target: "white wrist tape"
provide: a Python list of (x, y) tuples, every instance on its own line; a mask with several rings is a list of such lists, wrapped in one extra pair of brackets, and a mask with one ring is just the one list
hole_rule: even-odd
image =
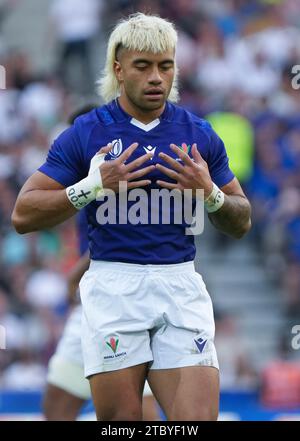
[(104, 158), (107, 154), (96, 154), (92, 159), (90, 165), (88, 176), (77, 183), (66, 188), (66, 193), (69, 200), (76, 209), (79, 210), (83, 208), (98, 197), (98, 196), (104, 192), (101, 176), (99, 168), (102, 163), (105, 162)]
[(204, 202), (204, 205), (208, 213), (212, 213), (215, 212), (221, 208), (224, 203), (225, 197), (224, 193), (223, 193), (217, 185), (213, 183), (213, 190)]

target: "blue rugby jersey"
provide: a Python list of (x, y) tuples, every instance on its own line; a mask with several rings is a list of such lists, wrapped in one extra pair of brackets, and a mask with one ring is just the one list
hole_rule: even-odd
[[(127, 162), (128, 163), (151, 150), (154, 156), (142, 166), (158, 163), (166, 164), (158, 155), (161, 151), (175, 158), (177, 157), (170, 147), (173, 142), (191, 155), (191, 145), (197, 142), (198, 150), (208, 165), (212, 180), (221, 188), (235, 178), (229, 167), (227, 154), (223, 143), (207, 122), (176, 105), (167, 102), (164, 110), (160, 117), (148, 124), (144, 124), (134, 119), (122, 109), (117, 99), (110, 103), (78, 117), (72, 126), (62, 133), (54, 142), (48, 154), (46, 161), (38, 170), (67, 187), (87, 176), (91, 159), (102, 147), (113, 141), (114, 148), (106, 156), (105, 160), (113, 160), (134, 142), (138, 142), (139, 146)], [(97, 211), (103, 201), (93, 201), (85, 208), (88, 222), (88, 233), (91, 259), (97, 260), (116, 261), (143, 264), (175, 264), (193, 260), (195, 256), (194, 236), (185, 234), (186, 223), (177, 224), (173, 222), (168, 225), (162, 223), (154, 224), (130, 224), (118, 223), (118, 209), (119, 195), (117, 195), (117, 224), (98, 225)], [(151, 185), (143, 188), (150, 194), (150, 190), (161, 188), (155, 183), (158, 179), (171, 182), (173, 181), (156, 169), (141, 179), (151, 179)], [(128, 202), (128, 210), (135, 203)], [(149, 197), (150, 204), (148, 208), (150, 217), (151, 202)], [(157, 209), (161, 212), (161, 207), (151, 207)]]

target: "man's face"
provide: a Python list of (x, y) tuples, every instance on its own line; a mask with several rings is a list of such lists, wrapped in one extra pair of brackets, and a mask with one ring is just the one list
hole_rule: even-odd
[(159, 54), (155, 54), (148, 52), (129, 51), (125, 49), (121, 49), (114, 67), (116, 76), (120, 83), (121, 89), (121, 95), (126, 97), (128, 100), (142, 111), (147, 111), (156, 110), (164, 106), (171, 89), (174, 78), (174, 51), (172, 50)]

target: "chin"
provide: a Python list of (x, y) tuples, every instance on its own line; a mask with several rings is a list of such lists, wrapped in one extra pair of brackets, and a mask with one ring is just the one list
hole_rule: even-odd
[(145, 109), (150, 110), (157, 110), (163, 106), (165, 104), (166, 100), (163, 99), (158, 101), (152, 102), (146, 102), (144, 106)]

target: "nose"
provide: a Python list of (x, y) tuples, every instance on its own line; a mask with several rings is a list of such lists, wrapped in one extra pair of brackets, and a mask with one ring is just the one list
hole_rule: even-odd
[(162, 79), (160, 75), (159, 68), (156, 66), (154, 66), (148, 79), (149, 84), (158, 85), (162, 83)]

